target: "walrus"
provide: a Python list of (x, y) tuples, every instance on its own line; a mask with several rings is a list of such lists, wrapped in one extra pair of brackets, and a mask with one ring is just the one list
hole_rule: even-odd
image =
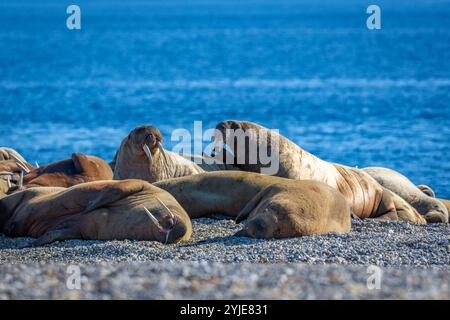
[(129, 179), (133, 178), (138, 179), (142, 179), (149, 182), (155, 182), (166, 179), (191, 175), (211, 171), (230, 169), (232, 167), (219, 163), (215, 163), (209, 164), (207, 160), (213, 159), (207, 155), (182, 155), (166, 150), (162, 146), (163, 136), (157, 128), (153, 126), (139, 126), (130, 132), (128, 136), (123, 139), (114, 159), (110, 164), (114, 169), (113, 180)]
[(391, 169), (380, 167), (370, 167), (362, 169), (366, 172), (384, 187), (394, 192), (416, 209), (421, 215), (423, 215), (427, 222), (434, 223), (444, 223), (448, 222), (449, 216), (448, 210), (443, 203), (433, 197), (428, 196), (423, 192), (412, 182), (406, 177), (400, 173)]
[[(244, 171), (257, 172), (262, 172), (273, 164), (264, 163), (261, 158), (261, 149), (266, 148), (272, 159), (276, 156), (277, 170), (272, 175), (297, 180), (313, 180), (323, 182), (337, 190), (346, 198), (355, 215), (361, 218), (377, 218), (391, 220), (404, 220), (422, 224), (427, 223), (416, 210), (399, 199), (390, 191), (382, 187), (378, 182), (365, 172), (359, 169), (325, 161), (305, 151), (287, 138), (276, 132), (254, 123), (245, 121), (228, 120), (220, 123), (216, 127), (217, 133), (215, 138), (217, 145), (214, 149), (213, 156)], [(255, 149), (251, 151), (250, 147), (255, 145)], [(245, 139), (244, 144), (238, 139)], [(401, 204), (401, 207), (396, 207), (396, 204)], [(253, 157), (253, 161), (249, 161)]]
[(430, 187), (426, 185), (417, 185), (417, 188), (423, 192), (426, 195), (430, 197), (435, 198), (440, 202), (446, 207), (449, 214), (450, 216), (450, 200), (445, 199), (441, 198), (436, 198), (436, 195), (433, 189)]
[(80, 184), (70, 188), (54, 187), (46, 187), (32, 188), (18, 192), (0, 199), (0, 232), (10, 237), (36, 237), (31, 246), (41, 246), (52, 242), (73, 239), (100, 240), (121, 240), (126, 239), (156, 241), (164, 243), (174, 243), (190, 239), (192, 229), (191, 221), (185, 211), (169, 193), (141, 180), (125, 180), (121, 181), (97, 181)]
[(23, 177), (23, 182), (19, 183), (19, 189), (23, 189), (48, 186), (59, 187), (69, 187), (86, 182), (102, 180), (111, 180), (113, 175), (109, 165), (103, 160), (97, 157), (75, 153), (70, 158), (45, 165), (28, 172)]
[(27, 162), (22, 155), (21, 155), (15, 150), (11, 148), (5, 147), (0, 147), (0, 161), (11, 160), (17, 160), (24, 163), (28, 163)]
[(217, 171), (170, 179), (154, 183), (154, 185), (171, 193), (183, 207), (191, 218), (199, 218), (215, 213), (220, 213), (236, 219), (237, 223), (246, 220), (245, 227), (235, 235), (259, 238), (279, 238), (294, 237), (332, 232), (346, 233), (350, 231), (351, 225), (351, 211), (345, 199), (340, 193), (323, 183), (315, 181), (298, 181), (254, 173), (237, 171)]

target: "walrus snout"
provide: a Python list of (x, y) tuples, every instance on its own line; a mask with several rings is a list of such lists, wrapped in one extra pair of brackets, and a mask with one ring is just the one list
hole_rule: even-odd
[(143, 206), (144, 209), (157, 231), (155, 236), (158, 241), (165, 244), (170, 243), (174, 243), (178, 242), (187, 237), (190, 237), (191, 229), (191, 223), (186, 213), (173, 208), (169, 208), (159, 197), (155, 196), (157, 200), (161, 205), (163, 210), (159, 210), (155, 209), (155, 212), (151, 212), (146, 206)]
[(129, 139), (134, 147), (140, 152), (145, 152), (148, 157), (147, 151), (144, 149), (146, 145), (152, 152), (154, 154), (155, 150), (159, 147), (159, 145), (163, 140), (163, 136), (157, 128), (153, 126), (141, 126), (134, 129), (129, 135)]
[(424, 215), (424, 217), (428, 224), (429, 223), (448, 223), (449, 221), (448, 212), (447, 214), (441, 211), (431, 211)]

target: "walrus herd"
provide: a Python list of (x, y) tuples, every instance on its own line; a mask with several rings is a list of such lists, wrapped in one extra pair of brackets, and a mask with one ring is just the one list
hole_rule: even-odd
[[(134, 129), (121, 143), (112, 162), (108, 163), (97, 157), (75, 153), (70, 158), (42, 166), (29, 164), (16, 150), (0, 147), (0, 233), (13, 237), (33, 237), (32, 247), (69, 239), (116, 240), (126, 239), (158, 241), (167, 244), (188, 240), (192, 233), (191, 220), (219, 212), (239, 222), (245, 221), (243, 228), (235, 235), (259, 238), (283, 238), (334, 232), (345, 233), (350, 231), (352, 218), (367, 218), (408, 221), (419, 224), (434, 223), (448, 223), (450, 201), (436, 198), (433, 189), (424, 185), (414, 185), (408, 178), (389, 168), (369, 168), (359, 169), (325, 161), (309, 153), (283, 135), (252, 122), (229, 120), (217, 124), (214, 139), (214, 149), (211, 155), (181, 155), (164, 149), (162, 133), (154, 126), (141, 126)], [(269, 175), (264, 170), (269, 164), (258, 153), (264, 147), (277, 161), (276, 171)], [(245, 144), (238, 144), (236, 130), (245, 136)]]

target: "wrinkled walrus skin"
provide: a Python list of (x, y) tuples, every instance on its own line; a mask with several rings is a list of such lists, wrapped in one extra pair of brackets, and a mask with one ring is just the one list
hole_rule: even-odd
[[(226, 143), (234, 152), (233, 146), (237, 145), (233, 138), (226, 135), (227, 129), (236, 130), (240, 129), (244, 132), (254, 132), (249, 139), (256, 139), (255, 144), (259, 146), (264, 145), (258, 140), (260, 136), (268, 137), (267, 143), (272, 153), (278, 154), (279, 165), (278, 170), (274, 175), (296, 180), (313, 180), (323, 182), (339, 191), (347, 200), (355, 215), (361, 218), (375, 218), (393, 220), (405, 220), (422, 224), (427, 222), (410, 206), (403, 204), (399, 215), (395, 204), (401, 202), (399, 199), (394, 199), (392, 193), (384, 188), (364, 171), (346, 166), (327, 162), (307, 152), (285, 137), (273, 131), (252, 122), (230, 120), (219, 123), (216, 127), (222, 134), (221, 141)], [(247, 162), (240, 164), (235, 151), (233, 165), (244, 171), (259, 172), (265, 167), (258, 157), (254, 164)], [(227, 152), (219, 146), (214, 156), (226, 161)], [(249, 151), (247, 144), (244, 151), (236, 151), (245, 153), (245, 159), (249, 159)], [(271, 143), (276, 140), (279, 143)]]
[(320, 182), (314, 181), (298, 181), (248, 172), (234, 171), (218, 171), (160, 181), (154, 184), (172, 194), (183, 207), (191, 218), (197, 218), (216, 213), (220, 213), (236, 218), (236, 222), (246, 220), (245, 227), (235, 235), (261, 238), (280, 238), (293, 237), (332, 232), (346, 233), (350, 231), (351, 225), (351, 211), (344, 197), (334, 189)]
[[(163, 136), (157, 128), (153, 126), (140, 126), (131, 131), (130, 133), (122, 142), (111, 165), (114, 169), (114, 180), (131, 179), (141, 179), (152, 183), (166, 179), (179, 177), (202, 173), (206, 171), (214, 171), (227, 169), (231, 170), (232, 166), (227, 166), (223, 164), (210, 164), (206, 161), (209, 156), (186, 155), (181, 155), (164, 149), (161, 144), (163, 140)], [(192, 160), (197, 159), (198, 163)]]
[(23, 184), (23, 189), (46, 186), (57, 187), (68, 187), (87, 182), (103, 180), (111, 180), (113, 175), (111, 169), (107, 163), (98, 157), (74, 153), (71, 158), (48, 164), (34, 170), (29, 173), (25, 174)]
[(413, 183), (409, 179), (398, 172), (387, 168), (377, 167), (371, 167), (362, 169), (370, 175), (383, 186), (401, 197), (412, 206), (430, 223), (447, 223), (449, 218), (449, 214), (447, 209), (443, 203), (433, 197), (428, 196), (423, 192)]
[[(80, 184), (70, 188), (52, 187), (43, 187), (27, 189), (13, 194), (0, 199), (0, 232), (11, 237), (23, 237), (27, 236), (37, 238), (32, 245), (39, 246), (53, 242), (71, 239), (114, 240), (130, 239), (137, 240), (154, 240), (164, 243), (173, 243), (189, 239), (192, 231), (191, 222), (185, 211), (170, 194), (146, 182), (139, 180), (125, 180), (123, 181), (98, 181)], [(150, 211), (153, 217), (148, 214), (146, 209)]]

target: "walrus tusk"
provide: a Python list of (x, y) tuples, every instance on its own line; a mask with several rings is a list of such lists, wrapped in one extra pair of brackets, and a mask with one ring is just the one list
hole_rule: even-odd
[(15, 161), (19, 166), (19, 163), (22, 167), (29, 169), (25, 166), (27, 165), (20, 159), (15, 155), (14, 154), (10, 154), (10, 155)]
[(29, 169), (20, 162), (16, 161), (16, 163), (21, 170), (26, 173), (29, 173), (30, 171)]
[(170, 232), (170, 231), (166, 233), (166, 236), (165, 243), (163, 244), (167, 244)]
[(39, 164), (36, 160), (35, 164), (36, 168), (40, 168)]
[(150, 161), (152, 161), (152, 157), (151, 152), (149, 148), (145, 143), (143, 146), (143, 149), (146, 155)]
[(7, 183), (8, 189), (11, 189), (12, 186), (9, 174), (7, 177)]
[(12, 176), (15, 174), (12, 172), (6, 171), (2, 171), (1, 170), (0, 175)]
[(20, 177), (18, 187), (20, 190), (23, 186), (23, 181), (24, 175), (24, 171), (21, 171), (20, 173)]
[(162, 228), (161, 224), (159, 222), (153, 214), (144, 206), (143, 207), (147, 214), (154, 224), (156, 224), (158, 228)]
[(172, 219), (175, 219), (175, 215), (173, 213), (157, 196), (155, 196), (156, 198), (164, 207), (169, 213), (170, 214)]

